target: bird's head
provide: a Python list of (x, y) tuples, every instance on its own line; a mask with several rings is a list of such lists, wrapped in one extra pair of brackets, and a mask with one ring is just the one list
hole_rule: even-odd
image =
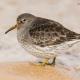
[(35, 16), (31, 14), (27, 13), (24, 13), (22, 14), (17, 17), (16, 24), (17, 25), (13, 26), (6, 31), (5, 34), (6, 34), (10, 31), (16, 28), (18, 29), (23, 26), (19, 26), (22, 25), (31, 21)]

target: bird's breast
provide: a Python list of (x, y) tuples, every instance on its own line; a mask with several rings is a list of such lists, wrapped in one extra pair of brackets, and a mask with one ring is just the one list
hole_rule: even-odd
[(17, 38), (19, 43), (23, 44), (29, 40), (27, 40), (28, 38), (28, 30), (27, 30), (23, 28), (19, 28), (21, 29), (17, 30)]

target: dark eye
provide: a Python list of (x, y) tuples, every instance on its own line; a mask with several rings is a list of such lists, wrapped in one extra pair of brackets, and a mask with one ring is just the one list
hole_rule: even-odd
[(23, 19), (19, 22), (22, 23), (23, 23), (27, 20), (25, 19)]
[(22, 19), (23, 22), (27, 20), (26, 19)]

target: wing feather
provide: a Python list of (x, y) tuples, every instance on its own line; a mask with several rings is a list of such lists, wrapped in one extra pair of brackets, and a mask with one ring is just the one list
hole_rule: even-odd
[(64, 26), (59, 23), (58, 22), (47, 19), (41, 18), (38, 17), (32, 24), (29, 32), (30, 34), (31, 39), (33, 44), (43, 47), (52, 45), (56, 45), (66, 41), (71, 41), (69, 40), (75, 39), (75, 37), (76, 33), (69, 30), (65, 28), (64, 27)]

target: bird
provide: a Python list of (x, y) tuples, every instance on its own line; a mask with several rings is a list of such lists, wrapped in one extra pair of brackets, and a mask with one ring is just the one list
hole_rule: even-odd
[[(48, 64), (52, 65), (53, 64), (55, 65), (56, 56), (57, 52), (56, 55), (53, 51), (53, 53), (51, 52), (50, 54), (50, 50), (48, 53), (47, 49), (50, 49), (51, 46), (60, 45), (60, 44), (74, 40), (76, 40), (80, 39), (80, 34), (77, 33), (73, 31), (68, 29), (65, 27), (60, 23), (56, 21), (50, 19), (39, 17), (29, 13), (23, 13), (19, 15), (16, 20), (16, 25), (11, 27), (12, 28), (10, 28), (4, 33), (6, 34), (10, 31), (16, 28), (17, 28), (17, 37), (18, 41), (24, 49), (30, 53), (31, 54), (37, 57), (38, 58), (42, 58), (43, 60), (42, 62), (38, 62), (43, 65), (48, 65)], [(51, 59), (53, 60), (52, 63), (49, 63), (50, 58)]]

